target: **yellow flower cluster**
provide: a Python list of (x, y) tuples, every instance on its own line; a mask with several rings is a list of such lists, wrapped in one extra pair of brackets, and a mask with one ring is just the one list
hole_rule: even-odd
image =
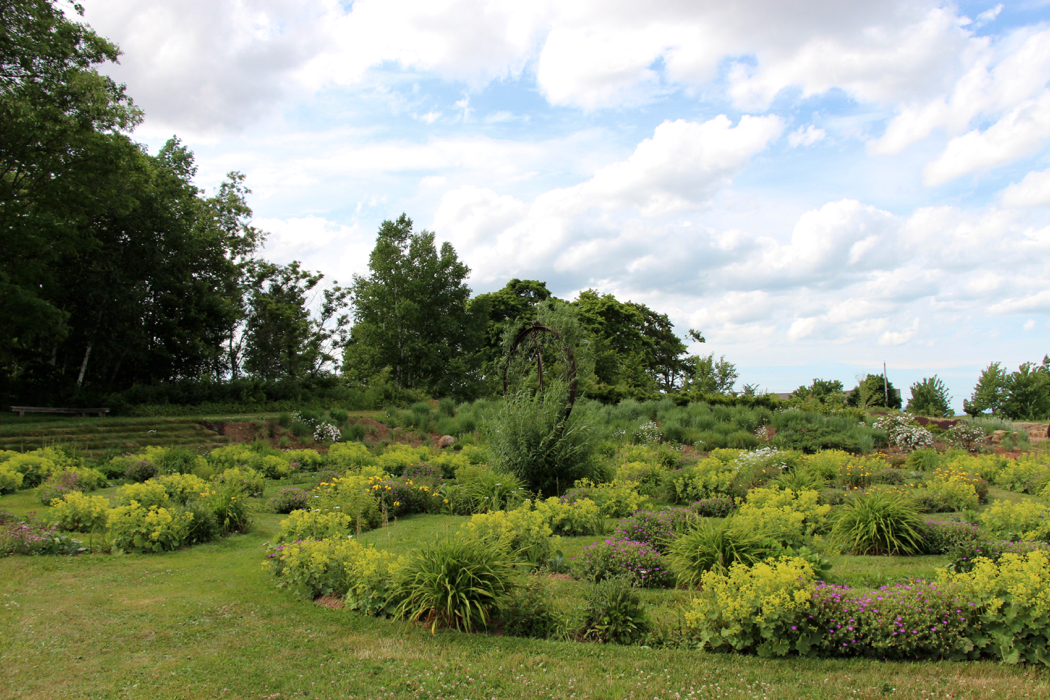
[(713, 626), (726, 638), (745, 632), (745, 628), (762, 625), (768, 618), (788, 616), (792, 613), (809, 609), (812, 597), (810, 586), (814, 576), (812, 566), (803, 559), (786, 557), (775, 560), (768, 560), (749, 567), (738, 562), (733, 564), (727, 573), (707, 572), (701, 577), (701, 592), (685, 613), (686, 627), (693, 630)]

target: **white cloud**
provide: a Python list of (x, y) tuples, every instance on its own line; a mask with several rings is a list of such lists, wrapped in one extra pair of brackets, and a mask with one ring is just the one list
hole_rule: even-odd
[(804, 129), (801, 127), (789, 135), (788, 139), (789, 143), (792, 147), (809, 146), (826, 138), (826, 133), (824, 129), (818, 128), (813, 125), (810, 125)]
[(985, 170), (1008, 163), (1018, 158), (1030, 155), (1041, 147), (1043, 141), (1050, 136), (1050, 91), (1038, 99), (1025, 102), (984, 131), (975, 130), (951, 140), (940, 157), (927, 165), (923, 172), (924, 182), (929, 185), (938, 185), (968, 173)]
[(1002, 204), (1007, 207), (1030, 207), (1050, 204), (1050, 169), (1039, 172), (1029, 172), (1021, 182), (1012, 184), (1003, 191), (1001, 198)]

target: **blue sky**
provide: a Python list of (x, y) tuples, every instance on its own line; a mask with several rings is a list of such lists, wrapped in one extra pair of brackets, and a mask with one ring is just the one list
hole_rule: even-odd
[(379, 223), (403, 212), (453, 246), (471, 269), (475, 293), (497, 290), (512, 277), (540, 279), (564, 299), (592, 287), (669, 314), (681, 334), (699, 327), (709, 341), (692, 351), (714, 352), (739, 365), (740, 381), (786, 392), (818, 376), (853, 385), (857, 376), (888, 365), (890, 379), (901, 389), (934, 372), (947, 382), (958, 410), (987, 364), (1038, 361), (1050, 351), (1050, 8), (1048, 3), (843, 2), (836, 0), (730, 2), (593, 0), (524, 3), (475, 0), (212, 0), (86, 0), (86, 20), (125, 52), (110, 69), (148, 115), (135, 136), (154, 149), (176, 134), (197, 154), (200, 185), (213, 189), (231, 169), (246, 173), (257, 225), (270, 233), (266, 255), (282, 263), (295, 259), (343, 283), (364, 271)]

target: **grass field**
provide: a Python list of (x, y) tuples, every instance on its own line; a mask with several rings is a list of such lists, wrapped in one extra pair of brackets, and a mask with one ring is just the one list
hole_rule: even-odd
[[(253, 532), (163, 555), (93, 555), (74, 557), (9, 557), (0, 561), (0, 698), (644, 698), (1044, 698), (1050, 696), (1050, 673), (1037, 669), (987, 663), (912, 663), (789, 659), (773, 660), (681, 650), (649, 649), (442, 632), (433, 635), (417, 625), (372, 618), (303, 601), (273, 587), (269, 574), (262, 568), (263, 544), (275, 534), (281, 515), (259, 514)], [(460, 519), (452, 516), (414, 516), (365, 536), (379, 546), (405, 552), (436, 532), (456, 527)], [(0, 499), (0, 508), (12, 505), (10, 496)]]
[[(260, 500), (251, 532), (165, 554), (85, 555), (74, 557), (9, 557), (0, 559), (0, 700), (11, 698), (446, 698), (635, 698), (640, 699), (731, 698), (1050, 698), (1050, 670), (985, 662), (914, 663), (824, 659), (768, 659), (676, 649), (614, 646), (570, 641), (533, 641), (489, 634), (429, 633), (428, 628), (322, 606), (277, 589), (264, 565), (264, 545), (276, 535), (282, 516), (264, 512)], [(912, 577), (930, 577), (946, 557), (839, 557), (833, 557), (835, 579), (854, 585), (876, 585)], [(460, 526), (465, 516), (413, 515), (362, 535), (361, 540), (403, 555)], [(0, 436), (13, 437), (62, 428), (80, 436), (115, 426), (116, 420), (66, 419), (19, 423), (0, 419)], [(641, 590), (651, 616), (672, 625), (692, 594), (684, 590)], [(544, 576), (550, 595), (569, 618), (580, 615), (583, 582)], [(0, 507), (20, 515), (45, 510), (31, 489), (0, 497)], [(121, 429), (156, 441), (163, 419), (122, 420)], [(561, 547), (568, 559), (600, 537), (563, 538)], [(285, 485), (309, 482), (312, 477), (304, 473), (291, 481), (269, 482), (268, 494)], [(992, 496), (1022, 501), (1031, 497), (994, 489)], [(113, 496), (113, 487), (94, 493)]]

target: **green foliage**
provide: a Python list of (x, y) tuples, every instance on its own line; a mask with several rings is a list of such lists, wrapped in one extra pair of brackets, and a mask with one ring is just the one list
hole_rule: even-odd
[(734, 518), (734, 527), (759, 533), (785, 546), (801, 546), (806, 538), (827, 529), (827, 518), (832, 506), (819, 503), (819, 493), (814, 490), (795, 491), (790, 489), (770, 488), (757, 488), (748, 492), (746, 499), (738, 508)]
[(552, 594), (548, 587), (531, 576), (525, 584), (516, 588), (499, 614), (499, 623), (504, 633), (510, 636), (538, 639), (548, 639), (556, 636), (563, 630), (565, 623), (554, 604)]
[(461, 467), (456, 474), (458, 484), (462, 497), (473, 513), (512, 509), (520, 504), (526, 496), (523, 484), (515, 475), (497, 471), (485, 465)]
[(605, 516), (615, 518), (622, 518), (636, 511), (641, 505), (643, 498), (638, 492), (638, 482), (617, 481), (596, 484), (588, 479), (581, 479), (574, 483), (574, 487), (563, 495), (567, 501), (572, 502), (584, 499), (588, 499), (596, 503)]
[(344, 537), (319, 540), (309, 539), (297, 542), (272, 546), (268, 550), (266, 564), (275, 578), (277, 587), (290, 589), (300, 596), (311, 599), (326, 595), (346, 596), (347, 608), (373, 615), (390, 614), (393, 610), (396, 578), (401, 559), (388, 552), (381, 552), (370, 546), (364, 546), (355, 540)]
[(155, 506), (145, 508), (133, 500), (129, 505), (119, 506), (109, 511), (108, 516), (109, 535), (114, 549), (120, 551), (157, 552), (175, 549), (187, 541), (193, 517), (191, 513)]
[(238, 490), (246, 496), (251, 497), (262, 496), (265, 486), (265, 479), (263, 475), (247, 467), (227, 469), (216, 475), (213, 480), (213, 484), (217, 487), (230, 487)]
[(340, 442), (331, 446), (326, 456), (328, 467), (343, 471), (351, 469), (357, 469), (363, 466), (375, 464), (375, 458), (364, 445), (358, 442)]
[(402, 600), (395, 611), (398, 617), (430, 623), (432, 633), (439, 626), (470, 632), (485, 627), (497, 612), (506, 604), (517, 581), (517, 575), (511, 558), (499, 543), (480, 538), (452, 537), (424, 544), (409, 560), (400, 571), (398, 593)]
[(291, 543), (302, 540), (346, 539), (356, 528), (352, 517), (339, 511), (297, 510), (291, 513), (288, 518), (281, 521), (279, 533), (275, 539), (276, 543)]
[(656, 496), (665, 480), (670, 474), (670, 470), (659, 464), (639, 462), (628, 462), (618, 466), (615, 481), (638, 483), (637, 490), (639, 494), (647, 496)]
[(1025, 555), (1004, 554), (997, 564), (985, 559), (977, 561), (972, 571), (965, 573), (943, 575), (944, 582), (955, 586), (958, 597), (975, 604), (977, 614), (968, 615), (969, 627), (967, 637), (980, 649), (1004, 662), (1013, 664), (1021, 662), (1050, 665), (1050, 657), (1047, 652), (1050, 647), (1050, 555), (1044, 551), (1034, 551)]
[(1005, 539), (1046, 540), (1050, 539), (1050, 507), (1033, 501), (1027, 500), (1016, 503), (1001, 500), (997, 500), (979, 515), (984, 528), (998, 538)]
[[(685, 468), (673, 476), (672, 482), (674, 489), (674, 499), (676, 503), (688, 503), (698, 500), (731, 493), (731, 487), (736, 476), (736, 471), (732, 465), (714, 457), (712, 452), (712, 457), (700, 460), (693, 465)], [(734, 456), (738, 451), (734, 451)]]
[(911, 395), (906, 410), (911, 413), (924, 416), (943, 417), (954, 415), (950, 407), (951, 398), (948, 393), (947, 386), (935, 374), (933, 377), (925, 378), (911, 386)]
[(864, 409), (875, 407), (882, 407), (900, 409), (902, 404), (899, 393), (893, 386), (892, 382), (888, 382), (883, 375), (869, 374), (849, 393), (846, 404)]
[(915, 507), (911, 502), (898, 494), (883, 490), (863, 494), (849, 500), (840, 508), (832, 533), (849, 552), (856, 554), (914, 554), (922, 551), (921, 532), (921, 520)]
[(596, 582), (611, 578), (626, 578), (634, 586), (649, 588), (660, 588), (673, 586), (674, 576), (670, 571), (665, 558), (654, 548), (647, 544), (625, 539), (606, 539), (584, 548), (581, 555), (573, 560), (572, 569), (575, 577)]
[(727, 570), (713, 570), (703, 574), (700, 583), (700, 592), (684, 615), (687, 634), (696, 640), (701, 650), (750, 652), (765, 656), (784, 656), (792, 652), (807, 654), (819, 640), (819, 634), (805, 632), (812, 603), (811, 583), (814, 575), (811, 565), (801, 558), (784, 558), (748, 565), (736, 562)]
[(738, 526), (731, 517), (721, 521), (702, 520), (675, 539), (670, 548), (670, 563), (680, 583), (692, 587), (699, 585), (705, 573), (711, 571), (726, 571), (734, 564), (738, 563), (750, 566), (778, 552), (780, 547), (761, 532)]
[(23, 484), (24, 478), (20, 472), (4, 463), (0, 463), (0, 493), (8, 493), (13, 492), (21, 488)]
[(460, 261), (451, 245), (446, 241), (438, 252), (433, 232), (413, 233), (413, 222), (403, 214), (395, 221), (384, 221), (380, 226), (375, 247), (369, 256), (369, 276), (355, 276), (353, 281), (354, 325), (344, 354), (343, 372), (354, 380), (367, 384), (385, 368), (390, 368), (390, 378), (398, 389), (420, 389), (445, 394), (460, 388), (474, 350), (481, 341), (482, 319), (468, 312), (467, 305), (470, 291), (464, 282), (470, 269)]
[(322, 482), (310, 494), (310, 504), (315, 509), (342, 513), (352, 519), (354, 529), (367, 530), (379, 526), (382, 517), (378, 496), (374, 495), (379, 487), (375, 480), (385, 477), (385, 473), (381, 472), (370, 477), (363, 474), (353, 475)]
[(80, 492), (74, 491), (67, 494), (60, 499), (55, 499), (45, 517), (47, 522), (54, 524), (59, 530), (88, 532), (106, 527), (110, 508), (108, 500), (101, 496), (87, 496)]
[(631, 644), (638, 642), (650, 629), (651, 625), (639, 595), (631, 581), (624, 577), (612, 577), (596, 582), (585, 594), (585, 614), (581, 631), (584, 639), (606, 643)]
[(532, 506), (542, 517), (555, 535), (578, 536), (604, 534), (607, 530), (607, 520), (605, 515), (595, 502), (586, 498), (568, 502), (556, 497), (552, 497), (545, 500), (538, 500), (533, 503), (527, 500), (522, 507)]
[(129, 484), (119, 487), (116, 492), (116, 497), (118, 505), (129, 505), (134, 501), (144, 508), (157, 507), (166, 507), (170, 505), (169, 495), (164, 485), (155, 481), (151, 480), (146, 482)]
[(532, 393), (525, 389), (508, 397), (494, 419), (486, 424), (490, 451), (502, 468), (514, 474), (532, 490), (550, 495), (557, 494), (579, 479), (594, 477), (597, 469), (594, 452), (598, 437), (590, 415), (584, 406), (578, 404), (565, 421), (566, 390), (563, 386), (553, 385), (543, 392)]
[(464, 535), (478, 538), (498, 544), (517, 559), (537, 565), (541, 565), (547, 561), (558, 547), (559, 539), (552, 536), (553, 532), (543, 513), (526, 507), (510, 511), (498, 511), (473, 515), (468, 523), (463, 526), (462, 531)]

